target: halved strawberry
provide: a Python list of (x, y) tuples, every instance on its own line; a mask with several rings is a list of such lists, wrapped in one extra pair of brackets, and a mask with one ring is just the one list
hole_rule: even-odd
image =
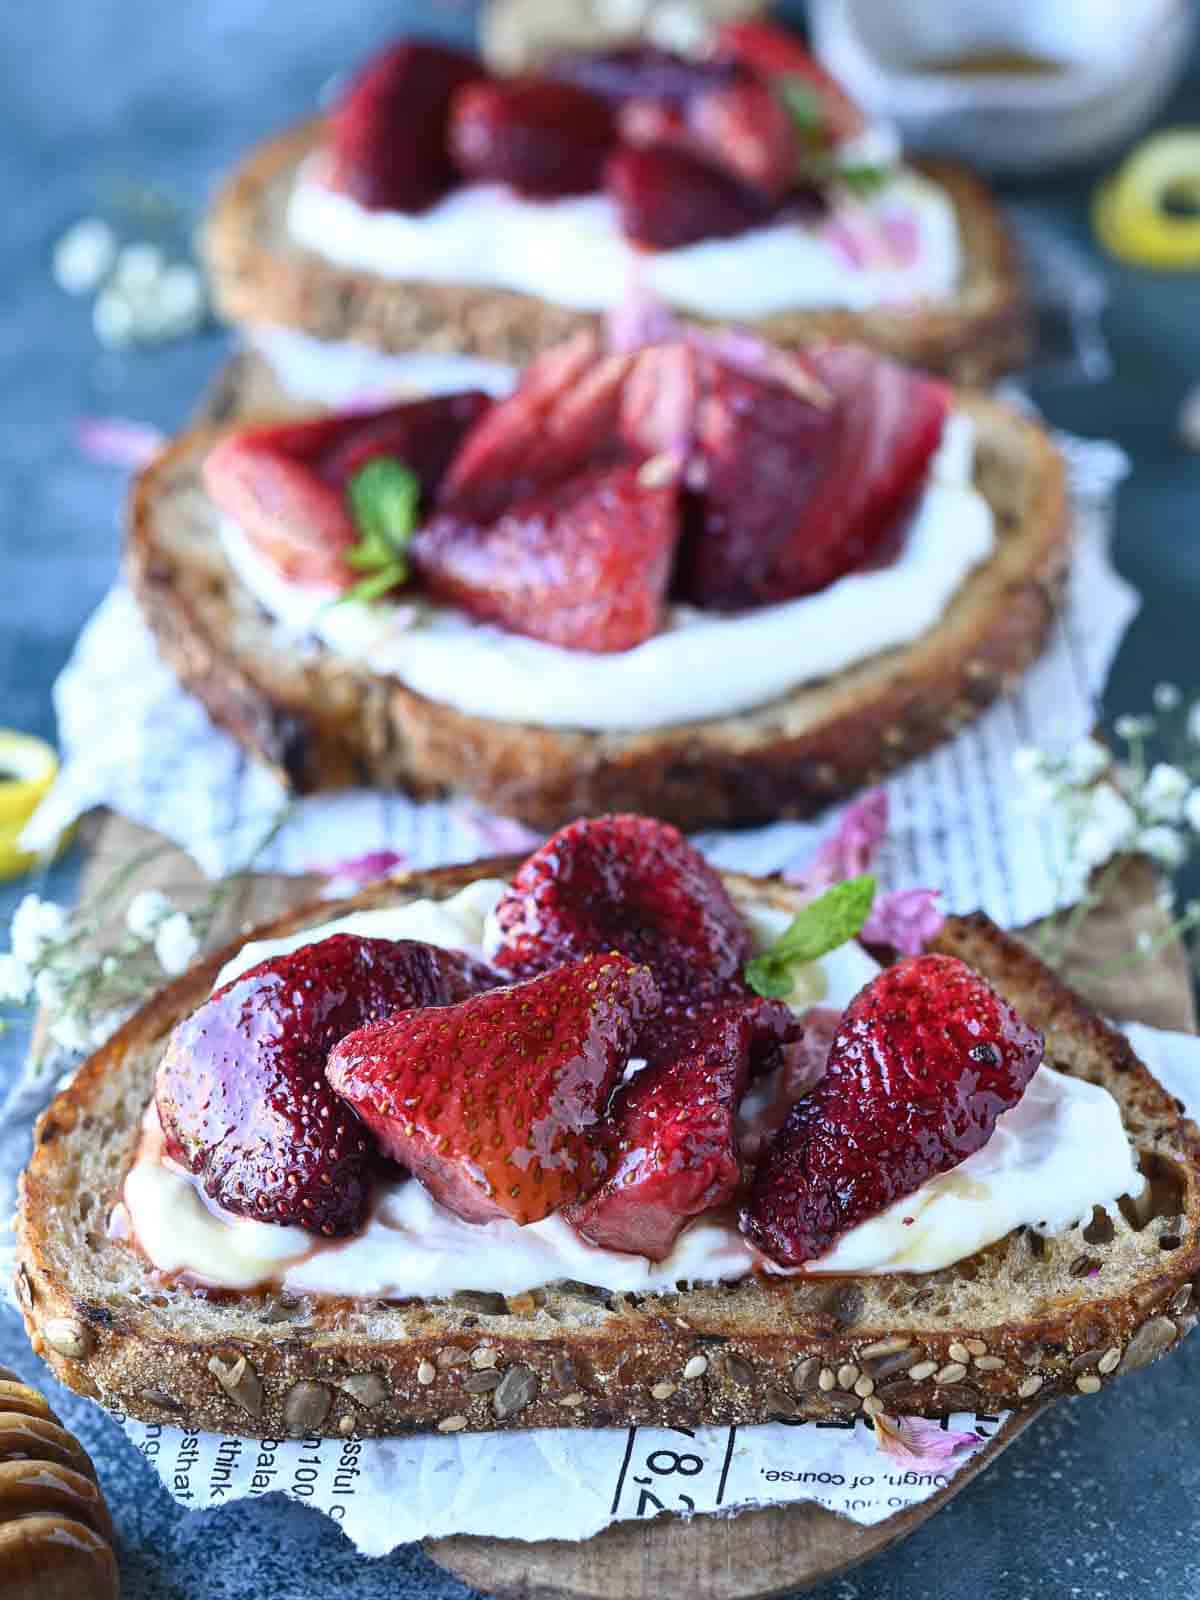
[(677, 249), (706, 239), (735, 236), (765, 223), (772, 213), (772, 197), (738, 180), (722, 168), (685, 150), (661, 146), (646, 148), (618, 147), (605, 166), (605, 187), (616, 205), (623, 232), (633, 243), (650, 250)]
[(530, 197), (551, 197), (588, 192), (599, 188), (605, 159), (616, 140), (616, 123), (607, 101), (583, 88), (537, 76), (472, 84), (455, 95), (450, 118), (449, 145), (458, 170), (473, 181), (503, 183)]
[(461, 86), (487, 77), (486, 68), (472, 55), (427, 41), (405, 40), (375, 56), (355, 75), (329, 117), (326, 135), (329, 184), (367, 208), (419, 213), (433, 204), (454, 185), (458, 178), (448, 149), (447, 130), (451, 99)]
[(848, 1006), (835, 1036), (824, 1076), (794, 1108), (762, 1157), (740, 1224), (750, 1239), (777, 1263), (795, 1267), (824, 1254), (843, 1233), (913, 1192), (934, 1175), (951, 1170), (987, 1142), (1000, 1115), (1017, 1102), (1042, 1059), (1044, 1041), (986, 981), (957, 958), (927, 954), (901, 961), (872, 980)]
[(207, 1195), (227, 1210), (267, 1222), (296, 1225), (331, 1237), (359, 1229), (370, 1195), (375, 1153), (358, 1120), (328, 1087), (324, 1074), (326, 1054), (338, 1040), (367, 1022), (404, 1008), (445, 1006), (496, 984), (496, 974), (467, 956), (412, 941), (391, 941), (339, 934), (260, 963), (219, 990), (173, 1030), (156, 1074), (156, 1103), (169, 1154), (201, 1179)]
[(327, 1080), (370, 1129), (384, 1152), (407, 1167), (441, 1204), (472, 1223), (508, 1218), (522, 1225), (536, 1222), (591, 1189), (604, 1164), (592, 1138), (611, 1089), (629, 1060), (640, 1024), (658, 1005), (657, 989), (648, 970), (615, 953), (591, 957), (531, 981), (478, 996), (443, 1011), (408, 1011), (345, 1037), (328, 1056)]
[(649, 966), (665, 993), (691, 999), (723, 988), (739, 977), (750, 950), (750, 932), (715, 870), (675, 827), (640, 815), (613, 815), (579, 820), (561, 829), (523, 863), (496, 907), (496, 922), (503, 938), (493, 957), (498, 967), (521, 974), (545, 970), (596, 951), (615, 949)]
[(690, 127), (711, 158), (744, 183), (776, 199), (783, 195), (797, 179), (801, 148), (793, 119), (777, 95), (762, 81), (750, 78), (702, 93), (691, 106), (688, 118)]
[(680, 596), (699, 606), (730, 609), (773, 603), (816, 591), (883, 555), (900, 518), (922, 486), (949, 412), (950, 392), (942, 382), (856, 346), (829, 346), (808, 352), (809, 367), (828, 393), (831, 403), (824, 409), (798, 396), (724, 372), (710, 387), (697, 416), (696, 449), (705, 461), (706, 486), (689, 522), (678, 582)]
[(610, 652), (631, 649), (658, 630), (678, 532), (677, 497), (674, 485), (650, 486), (641, 481), (638, 467), (593, 468), (508, 507), (493, 522), (479, 523), (445, 510), (417, 529), (409, 554), (427, 590), (479, 618), (551, 644), (578, 651)]
[(769, 82), (794, 80), (811, 94), (814, 114), (812, 133), (824, 145), (843, 142), (860, 132), (864, 124), (862, 112), (840, 84), (807, 50), (794, 34), (758, 19), (726, 23), (718, 30), (716, 44), (718, 52), (745, 64)]
[(434, 498), (447, 465), (468, 429), (485, 414), (491, 402), (485, 394), (470, 391), (405, 403), (379, 410), (241, 430), (224, 437), (206, 457), (203, 467), (204, 486), (217, 505), (238, 523), (254, 546), (290, 581), (341, 588), (355, 579), (343, 556), (359, 537), (343, 492), (349, 477), (377, 456), (397, 457), (418, 476), (424, 501)]
[(647, 1056), (647, 1066), (617, 1091), (605, 1121), (605, 1146), (608, 1158), (604, 1180), (591, 1196), (569, 1209), (568, 1218), (585, 1239), (602, 1247), (664, 1260), (685, 1224), (697, 1214), (729, 1203), (740, 1181), (737, 1112), (749, 1077), (778, 1063), (803, 1031), (785, 1004), (732, 989), (708, 1001), (664, 1003), (664, 1010), (644, 1029), (636, 1047)]

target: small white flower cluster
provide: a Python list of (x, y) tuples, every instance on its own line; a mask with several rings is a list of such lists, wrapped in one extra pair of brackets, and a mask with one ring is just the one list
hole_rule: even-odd
[(101, 344), (115, 348), (141, 343), (158, 343), (192, 334), (202, 325), (208, 309), (202, 276), (189, 261), (169, 260), (159, 245), (146, 241), (134, 241), (119, 247), (113, 228), (101, 218), (91, 217), (79, 221), (58, 240), (53, 257), (53, 273), (61, 289), (73, 295), (94, 294), (93, 328)]
[(124, 936), (108, 950), (100, 950), (84, 936), (97, 932), (97, 922), (84, 912), (72, 919), (61, 906), (30, 893), (22, 898), (10, 926), (10, 951), (0, 953), (0, 1006), (21, 1007), (36, 1003), (47, 1013), (49, 1038), (59, 1051), (71, 1057), (100, 1047), (112, 1034), (145, 992), (164, 976), (173, 977), (187, 969), (201, 947), (193, 920), (156, 889), (135, 894), (126, 911)]
[[(1176, 762), (1147, 760), (1146, 742), (1164, 733), (1160, 718), (1172, 718), (1183, 708), (1183, 695), (1175, 684), (1159, 684), (1154, 692), (1155, 715), (1118, 717), (1114, 725), (1115, 734), (1126, 746), (1127, 758), (1119, 761), (1097, 738), (1082, 739), (1064, 754), (1053, 755), (1029, 746), (1016, 751), (1013, 766), (1032, 809), (1056, 808), (1065, 820), (1070, 857), (1066, 887), (1072, 896), (1085, 894), (1090, 874), (1120, 854), (1136, 852), (1146, 855), (1167, 874), (1182, 868), (1200, 839), (1200, 700), (1183, 715), (1182, 749)], [(1168, 887), (1163, 900), (1172, 901)]]

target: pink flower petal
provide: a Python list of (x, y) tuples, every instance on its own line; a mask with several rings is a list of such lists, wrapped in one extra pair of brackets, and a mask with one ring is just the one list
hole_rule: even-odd
[(953, 1460), (957, 1455), (977, 1449), (986, 1441), (975, 1433), (952, 1430), (938, 1422), (918, 1417), (893, 1418), (881, 1413), (873, 1419), (877, 1446), (881, 1452), (904, 1464), (931, 1467), (939, 1466)]
[(785, 881), (816, 892), (869, 871), (888, 828), (890, 807), (887, 793), (882, 787), (866, 792), (848, 808), (834, 834), (821, 845), (809, 863), (804, 868), (788, 868), (783, 874)]
[(544, 842), (544, 836), (515, 820), (492, 813), (483, 808), (465, 803), (459, 803), (454, 808), (459, 821), (473, 830), (493, 854), (523, 853), (534, 850)]
[(136, 470), (142, 467), (160, 450), (166, 437), (151, 425), (119, 417), (85, 417), (80, 420), (76, 429), (76, 443), (81, 452), (91, 460), (101, 464)]
[(892, 212), (880, 218), (880, 229), (892, 259), (892, 265), (898, 268), (906, 268), (914, 265), (920, 253), (920, 233), (915, 216), (908, 212)]
[(866, 943), (890, 946), (902, 955), (920, 955), (941, 930), (945, 919), (937, 904), (941, 891), (925, 888), (913, 888), (889, 892), (877, 898), (860, 936)]
[(862, 270), (867, 264), (865, 249), (862, 242), (854, 230), (841, 218), (835, 216), (826, 222), (822, 231), (825, 239), (848, 266), (856, 270)]
[(608, 315), (605, 326), (605, 340), (608, 348), (612, 353), (625, 354), (651, 344), (675, 339), (680, 336), (681, 325), (668, 308), (648, 287), (641, 273), (635, 269), (628, 278), (624, 294)]
[(366, 884), (384, 877), (405, 863), (405, 854), (389, 849), (378, 849), (361, 855), (336, 862), (313, 866), (309, 869), (313, 874), (325, 877), (335, 882), (340, 892), (349, 892)]

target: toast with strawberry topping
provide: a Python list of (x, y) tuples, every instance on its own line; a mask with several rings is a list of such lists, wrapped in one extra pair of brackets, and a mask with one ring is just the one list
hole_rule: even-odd
[[(823, 249), (830, 218), (849, 218), (852, 233), (869, 211), (855, 185), (889, 185), (888, 139), (871, 141), (862, 113), (793, 36), (762, 23), (720, 30), (704, 57), (683, 57), (645, 45), (555, 57), (508, 76), (427, 40), (404, 40), (362, 66), (330, 114), (265, 144), (229, 181), (209, 220), (207, 247), (218, 302), (229, 318), (392, 351), (453, 351), (518, 364), (597, 320), (574, 284), (559, 304), (553, 287), (490, 267), (478, 252), (478, 281), (439, 281), (418, 252), (411, 274), (348, 250), (336, 222), (297, 231), (291, 209), (298, 194), (313, 186), (351, 202), (368, 222), (380, 211), (419, 226), (484, 192), (493, 207), (508, 192), (517, 204), (595, 203), (611, 244), (638, 258), (786, 228), (808, 229)], [(854, 339), (966, 382), (983, 383), (1019, 363), (1028, 346), (1028, 321), (1016, 250), (988, 192), (961, 167), (915, 162), (900, 170), (898, 203), (924, 240), (920, 215), (904, 184), (922, 186), (957, 238), (958, 282), (909, 281), (913, 259), (887, 242), (886, 228), (867, 252), (831, 244), (836, 263), (849, 273), (896, 264), (900, 277), (866, 301), (803, 292), (810, 275), (785, 268), (779, 281), (796, 285), (795, 304), (776, 298), (757, 320), (762, 334), (791, 347), (819, 337)], [(547, 259), (561, 259), (563, 285), (572, 281), (571, 226), (544, 234)], [(921, 248), (932, 262), (939, 250), (932, 232)], [(710, 321), (724, 323), (717, 298)]]
[[(1100, 1388), (1169, 1348), (1192, 1327), (1191, 1282), (1200, 1270), (1200, 1133), (1138, 1061), (1126, 1040), (1096, 1017), (1023, 946), (980, 916), (947, 919), (917, 980), (906, 963), (838, 1029), (869, 1055), (873, 1038), (886, 1038), (893, 1103), (910, 1092), (907, 1075), (917, 1058), (893, 1019), (914, 1004), (932, 1055), (918, 1065), (921, 1096), (946, 1082), (947, 1051), (1005, 1103), (1044, 1039), (1046, 1068), (1113, 1098), (1151, 1184), (1059, 1234), (1011, 1233), (963, 1263), (928, 1272), (820, 1277), (755, 1274), (720, 1286), (670, 1283), (633, 1295), (557, 1281), (531, 1294), (478, 1293), (396, 1305), (245, 1292), (210, 1295), (154, 1276), (130, 1243), (101, 1226), (140, 1144), (134, 1108), (150, 1097), (165, 1036), (202, 1009), (230, 950), (202, 959), (97, 1053), (42, 1118), (21, 1187), (18, 1290), (28, 1326), (62, 1380), (148, 1419), (228, 1432), (386, 1434), (433, 1427), (450, 1415), (458, 1427), (743, 1423), (767, 1420), (997, 1409)], [(606, 1175), (592, 1191), (598, 1227), (606, 1214), (625, 1245), (659, 1249), (702, 1192), (723, 1195), (729, 1182), (726, 1107), (746, 1074), (743, 1030), (715, 1009), (665, 1055), (622, 1000), (626, 1020), (616, 1059), (648, 1046), (660, 1059), (629, 1076), (597, 1123), (588, 1120), (613, 1061), (602, 1036), (569, 1119), (595, 1139), (606, 1118), (628, 1154), (688, 1152), (678, 1185), (660, 1160), (635, 1184), (625, 1213), (604, 1203)], [(338, 906), (315, 904), (255, 933), (255, 939), (293, 937), (347, 913), (451, 899), (478, 878), (510, 877), (521, 864), (512, 860), (395, 877)], [(738, 905), (783, 918), (804, 914), (803, 895), (779, 883), (726, 875), (723, 885)], [(513, 997), (547, 982), (569, 986), (562, 1020), (583, 1015), (572, 961), (543, 976), (458, 1003), (512, 1013)], [(413, 1085), (422, 1100), (455, 1065), (452, 1039)], [(582, 958), (610, 966), (647, 1001), (654, 981), (620, 956)], [(483, 1367), (499, 1372), (519, 1404), (497, 1406), (490, 1387), (461, 1381)], [(421, 1059), (390, 1048), (382, 1080), (400, 1086)], [(452, 1012), (408, 1010), (429, 1049)], [(499, 1265), (510, 1220), (478, 1225)], [(699, 1090), (658, 1100), (654, 1085), (698, 1076)], [(254, 1386), (222, 1385), (235, 1351), (244, 1359)], [(925, 983), (949, 977), (952, 1006), (926, 1004)], [(970, 1060), (980, 1020), (1001, 1061)], [(565, 1225), (562, 1212), (520, 1229), (546, 1241)], [(475, 1030), (469, 1061), (493, 1072), (492, 1056)], [(366, 1037), (410, 1026), (405, 1020), (372, 1024)], [(768, 1152), (795, 1138), (787, 1127), (768, 1141)], [(291, 1397), (300, 1384), (306, 1403), (302, 1425)], [(457, 1156), (458, 1182), (477, 1183)], [(372, 1373), (370, 1393), (349, 1376)], [(852, 1364), (857, 1388), (837, 1375)], [(796, 1081), (812, 1100), (811, 1074)]]
[[(690, 829), (808, 815), (939, 743), (1016, 684), (1047, 638), (1070, 555), (1070, 526), (1062, 460), (1037, 423), (983, 397), (955, 392), (952, 409), (975, 427), (974, 489), (992, 510), (995, 552), (967, 577), (940, 619), (917, 639), (739, 712), (626, 732), (495, 719), (431, 697), (385, 667), (321, 646), (290, 647), (226, 547), (229, 516), (202, 485), (203, 463), (229, 434), (208, 429), (185, 434), (148, 468), (133, 487), (126, 561), (129, 579), (164, 658), (219, 723), (292, 786), (303, 791), (365, 781), (425, 795), (465, 790), (485, 805), (548, 830), (585, 811), (653, 811)], [(643, 465), (660, 501), (678, 484), (679, 532), (660, 615), (665, 623), (706, 575), (735, 595), (743, 575), (717, 559), (693, 562), (694, 547), (716, 559), (717, 519), (750, 536), (761, 525), (776, 550), (779, 472), (796, 468), (795, 427), (809, 430), (815, 459), (836, 434), (837, 411), (798, 390), (813, 381), (808, 360), (784, 354), (778, 367), (758, 342), (748, 371), (745, 341), (713, 350), (688, 336), (605, 354), (587, 335), (537, 361), (509, 400), (480, 408), (445, 471), (436, 506), (418, 507), (417, 524), (445, 511), (484, 531), (516, 500), (595, 466)], [(361, 573), (345, 571), (342, 511), (335, 540), (297, 519), (278, 555), (261, 539), (256, 551), (277, 570), (322, 573), (336, 592)], [(227, 419), (246, 401), (278, 411), (285, 401), (252, 357), (233, 368), (218, 400)], [(945, 404), (938, 384), (899, 376), (894, 395), (930, 419), (922, 449)], [(646, 626), (653, 627), (658, 578), (651, 549), (636, 583), (619, 553)], [(743, 406), (743, 447), (758, 467), (746, 473), (724, 443), (729, 413)], [(903, 484), (881, 456), (872, 477), (884, 508)], [(533, 563), (502, 578), (535, 594), (553, 574)], [(910, 426), (902, 408), (890, 410), (897, 460)], [(825, 526), (825, 559), (845, 559), (834, 522)], [(709, 487), (703, 498), (679, 476), (685, 466)], [(403, 600), (420, 597), (410, 564)], [(846, 482), (846, 510), (858, 504), (856, 484)], [(894, 555), (885, 532), (877, 548), (888, 561)], [(774, 420), (787, 415), (789, 428), (778, 438)], [(705, 541), (700, 505), (712, 523)]]

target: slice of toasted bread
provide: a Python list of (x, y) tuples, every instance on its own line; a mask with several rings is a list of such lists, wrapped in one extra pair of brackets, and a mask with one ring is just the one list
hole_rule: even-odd
[[(1070, 559), (1069, 521), (1062, 461), (1038, 424), (986, 398), (964, 393), (957, 402), (977, 423), (976, 479), (994, 511), (999, 538), (994, 555), (968, 578), (937, 625), (908, 646), (876, 655), (831, 678), (807, 684), (745, 713), (638, 732), (604, 733), (493, 721), (429, 700), (398, 681), (324, 649), (291, 647), (231, 569), (217, 535), (219, 513), (201, 486), (199, 466), (217, 435), (205, 427), (184, 434), (141, 475), (133, 490), (125, 568), (160, 650), (182, 681), (244, 746), (302, 792), (364, 782), (427, 796), (463, 788), (485, 805), (548, 830), (580, 814), (643, 810), (692, 829), (811, 814), (941, 742), (1015, 683), (1043, 646)], [(259, 360), (248, 358), (236, 383), (263, 401), (270, 389)], [(220, 411), (230, 415), (229, 388), (224, 385)]]
[[(954, 1267), (928, 1274), (746, 1281), (642, 1297), (564, 1283), (512, 1298), (474, 1293), (434, 1302), (285, 1301), (257, 1295), (198, 1296), (152, 1279), (135, 1253), (109, 1237), (106, 1221), (130, 1162), (164, 1042), (173, 1025), (205, 998), (230, 950), (208, 957), (151, 1001), (95, 1056), (41, 1117), (19, 1196), (18, 1291), (30, 1337), (63, 1382), (143, 1418), (224, 1432), (389, 1434), (444, 1425), (463, 1427), (716, 1423), (855, 1414), (872, 1392), (890, 1414), (986, 1411), (1097, 1388), (1165, 1351), (1190, 1329), (1192, 1282), (1200, 1268), (1200, 1132), (1134, 1055), (1126, 1039), (1103, 1023), (1018, 942), (980, 915), (948, 921), (937, 946), (978, 968), (1047, 1037), (1046, 1060), (1057, 1069), (1102, 1085), (1114, 1096), (1151, 1184), (1146, 1194), (1050, 1239), (1021, 1229)], [(344, 911), (450, 894), (471, 880), (512, 870), (514, 859), (396, 877), (340, 905), (314, 904), (257, 931), (260, 938), (325, 922)], [(794, 908), (795, 892), (776, 882), (726, 875), (734, 895)], [(491, 1393), (463, 1381), (483, 1365), (503, 1376)]]
[[(207, 224), (205, 250), (219, 312), (234, 322), (280, 324), (329, 341), (351, 340), (386, 351), (458, 352), (523, 367), (533, 355), (600, 320), (520, 292), (452, 283), (396, 280), (338, 265), (295, 243), (286, 225), (287, 207), (299, 167), (321, 139), (321, 121), (314, 119), (258, 146), (232, 175), (218, 195)], [(914, 162), (914, 166), (946, 191), (955, 208), (963, 253), (962, 284), (952, 301), (856, 312), (833, 308), (780, 312), (753, 323), (756, 332), (780, 345), (799, 346), (821, 338), (860, 342), (968, 384), (985, 384), (1021, 365), (1029, 350), (1029, 318), (1013, 241), (987, 189), (963, 167), (943, 161)]]

